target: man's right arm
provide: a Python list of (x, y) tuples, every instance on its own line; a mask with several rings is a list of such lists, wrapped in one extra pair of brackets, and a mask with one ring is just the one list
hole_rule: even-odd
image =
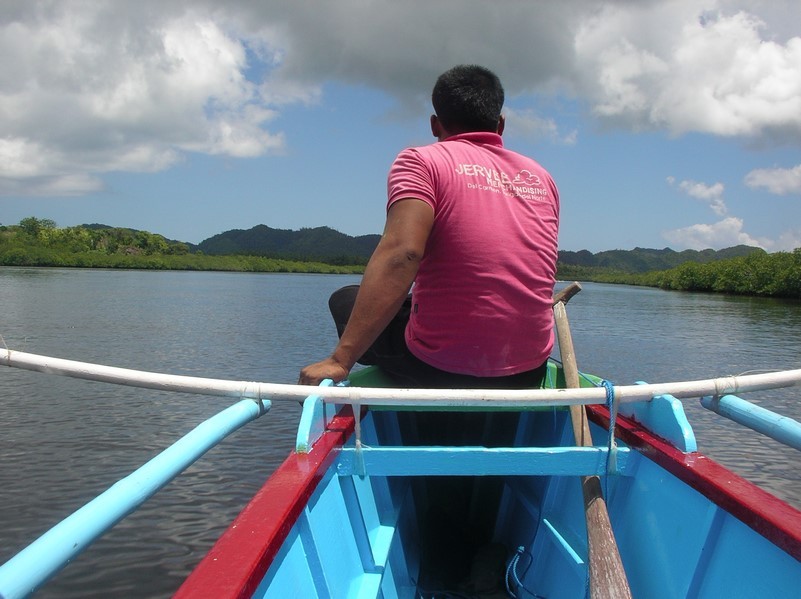
[(415, 199), (404, 199), (393, 203), (389, 210), (384, 234), (366, 268), (348, 324), (331, 356), (323, 361), (310, 365), (301, 370), (299, 384), (315, 385), (327, 377), (337, 381), (344, 379), (357, 360), (372, 344), (399, 310), (416, 276), (434, 220), (433, 209), (425, 202)]

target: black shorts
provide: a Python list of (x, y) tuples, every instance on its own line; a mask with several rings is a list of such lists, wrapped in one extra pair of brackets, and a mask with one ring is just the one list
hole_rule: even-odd
[[(400, 387), (447, 388), (481, 388), (514, 389), (539, 388), (545, 376), (547, 361), (535, 369), (511, 375), (494, 377), (481, 377), (449, 372), (436, 368), (419, 359), (410, 352), (405, 341), (405, 329), (410, 317), (411, 305), (411, 295), (409, 295), (398, 312), (372, 345), (358, 361), (362, 365), (377, 365), (392, 378)], [(329, 300), (329, 307), (337, 328), (337, 332), (341, 337), (349, 318), (359, 289), (359, 285), (351, 285), (342, 288), (333, 293)]]

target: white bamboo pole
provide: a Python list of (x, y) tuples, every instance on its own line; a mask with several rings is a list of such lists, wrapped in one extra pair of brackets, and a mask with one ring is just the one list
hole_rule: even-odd
[[(453, 407), (484, 406), (542, 406), (604, 404), (606, 400), (605, 388), (513, 390), (459, 389), (413, 389), (350, 387), (324, 387), (215, 379), (148, 372), (68, 360), (0, 348), (0, 365), (90, 380), (137, 387), (205, 395), (277, 400), (296, 400), (311, 396), (318, 396), (328, 403), (396, 406), (405, 405)], [(760, 374), (731, 376), (702, 380), (614, 387), (617, 399), (624, 403), (649, 400), (659, 395), (672, 395), (678, 399), (722, 395), (801, 385), (801, 369)]]

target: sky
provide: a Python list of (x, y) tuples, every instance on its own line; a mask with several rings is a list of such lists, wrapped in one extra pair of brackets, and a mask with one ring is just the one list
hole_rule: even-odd
[(352, 236), (383, 231), (387, 170), (399, 150), (435, 142), (429, 130), (430, 92), (438, 74), (457, 64), (481, 64), (497, 72), (506, 90), (504, 145), (536, 159), (554, 175), (561, 199), (560, 249), (598, 251), (635, 248), (720, 249), (746, 243), (773, 252), (801, 248), (801, 2), (794, 0), (568, 0), (549, 2), (510, 0), (352, 0), (324, 1), (180, 0), (2, 0), (0, 14), (0, 224), (15, 224), (27, 216), (52, 219), (61, 227), (97, 223), (145, 230), (194, 244), (223, 231), (263, 225), (283, 229), (328, 226)]

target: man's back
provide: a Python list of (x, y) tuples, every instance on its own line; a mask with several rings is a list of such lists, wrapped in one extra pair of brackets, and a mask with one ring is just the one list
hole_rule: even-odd
[(553, 344), (550, 302), (555, 274), (559, 209), (558, 191), (549, 175), (537, 162), (503, 148), (499, 134), (480, 132), (457, 135), (432, 145), (401, 152), (389, 176), (389, 204), (410, 197), (427, 202), (434, 210), (434, 223), (416, 279), (412, 313), (405, 340), (411, 352), (428, 364), (447, 371), (480, 376), (503, 376), (535, 368), (547, 358)]

